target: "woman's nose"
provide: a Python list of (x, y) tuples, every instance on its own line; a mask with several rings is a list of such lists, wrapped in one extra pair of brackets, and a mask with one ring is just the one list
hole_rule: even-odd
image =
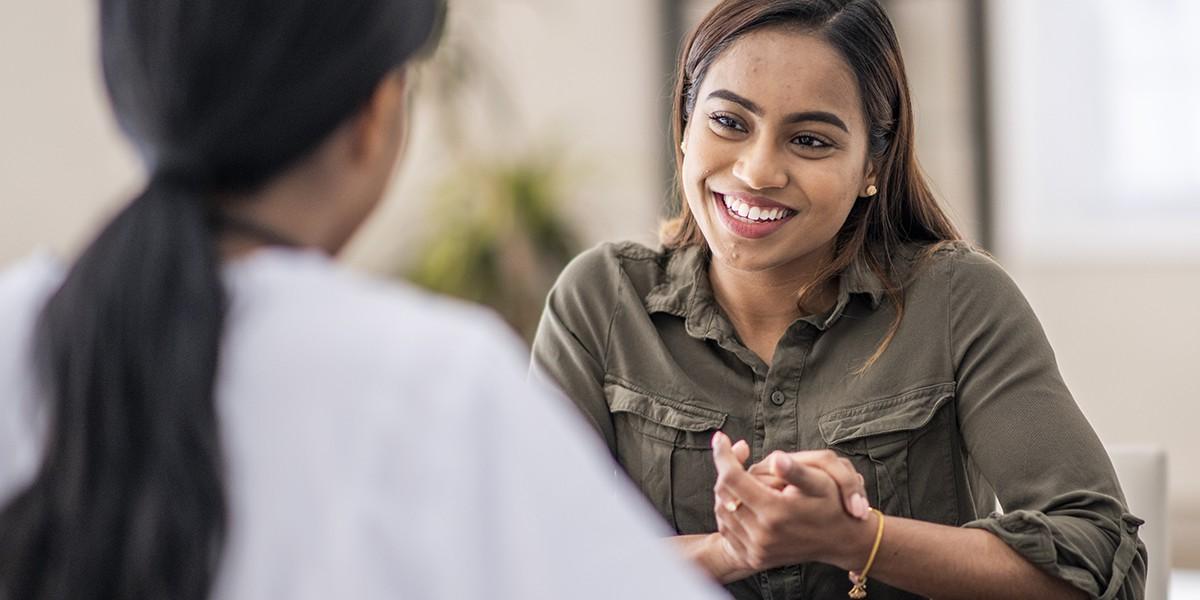
[(747, 146), (735, 164), (733, 171), (734, 176), (750, 188), (756, 189), (782, 188), (788, 184), (788, 176), (784, 166), (783, 158), (779, 156), (774, 144), (766, 139), (761, 139)]

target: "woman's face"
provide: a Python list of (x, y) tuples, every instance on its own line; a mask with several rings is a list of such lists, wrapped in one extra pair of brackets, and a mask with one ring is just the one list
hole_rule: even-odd
[(829, 43), (811, 35), (776, 28), (751, 32), (733, 43), (711, 66), (698, 91), (694, 109), (685, 132), (682, 176), (687, 203), (719, 265), (743, 271), (773, 271), (781, 274), (814, 269), (831, 256), (834, 240), (855, 201), (876, 178), (868, 157), (868, 130), (854, 73)]

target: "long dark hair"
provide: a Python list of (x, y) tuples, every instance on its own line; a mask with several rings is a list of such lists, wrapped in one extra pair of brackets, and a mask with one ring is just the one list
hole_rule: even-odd
[(48, 414), (43, 459), (32, 480), (0, 513), (0, 599), (97, 598), (205, 598), (211, 590), (228, 525), (217, 411), (213, 397), (225, 303), (214, 231), (216, 200), (221, 194), (254, 190), (310, 152), (367, 102), (382, 79), (431, 43), (445, 9), (437, 0), (100, 0), (100, 37), (103, 74), (119, 124), (144, 158), (151, 176), (145, 189), (108, 224), (75, 263), (44, 308), (36, 334), (35, 357)]
[[(857, 201), (836, 239), (834, 257), (807, 286), (798, 291), (797, 303), (803, 311), (824, 286), (860, 260), (883, 282), (887, 295), (897, 312), (890, 329), (864, 367), (873, 363), (883, 352), (898, 329), (904, 313), (903, 290), (894, 261), (901, 246), (914, 243), (932, 249), (941, 243), (962, 239), (932, 193), (917, 162), (912, 107), (905, 69), (894, 28), (877, 0), (726, 0), (714, 8), (688, 37), (681, 54), (674, 93), (672, 122), (678, 172), (684, 158), (679, 146), (696, 103), (696, 95), (711, 64), (738, 39), (750, 32), (769, 27), (786, 27), (821, 37), (840, 53), (855, 75), (869, 127), (869, 153), (878, 168), (877, 195)], [(706, 244), (679, 184), (680, 213), (662, 226), (662, 242), (668, 248)]]

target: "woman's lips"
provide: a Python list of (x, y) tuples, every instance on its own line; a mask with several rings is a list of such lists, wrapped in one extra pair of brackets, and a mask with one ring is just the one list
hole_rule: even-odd
[(755, 239), (767, 236), (779, 229), (797, 213), (795, 211), (773, 203), (752, 203), (714, 192), (712, 195), (715, 209), (723, 225), (734, 234), (744, 238)]

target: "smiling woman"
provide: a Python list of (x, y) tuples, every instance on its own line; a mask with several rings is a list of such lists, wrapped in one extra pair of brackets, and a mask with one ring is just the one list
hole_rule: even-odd
[[(991, 258), (964, 243), (933, 197), (916, 163), (911, 105), (903, 63), (891, 24), (876, 0), (726, 0), (702, 21), (685, 44), (673, 103), (680, 212), (663, 226), (661, 249), (629, 243), (601, 245), (574, 260), (551, 292), (534, 346), (534, 370), (560, 384), (591, 421), (626, 471), (678, 534), (676, 545), (740, 598), (829, 598), (848, 592), (847, 573), (870, 565), (870, 598), (1142, 597), (1146, 554), (1104, 449), (1063, 383), (1040, 325), (1012, 280)], [(863, 597), (867, 581), (860, 576), (851, 597)], [(997, 496), (1008, 514), (992, 514)]]
[[(770, 272), (772, 278), (796, 280), (813, 279), (834, 254), (836, 237), (857, 201), (877, 179), (876, 168), (868, 153), (867, 127), (854, 77), (836, 51), (820, 38), (773, 27), (748, 33), (711, 65), (694, 94), (698, 97), (684, 128), (686, 157), (682, 162), (682, 178), (688, 213), (705, 239), (714, 259), (713, 284), (718, 296), (738, 293), (737, 278)], [(762, 348), (750, 347), (769, 361), (775, 345), (764, 339)], [(760, 224), (763, 209), (783, 218)]]
[[(877, 350), (881, 353), (901, 322), (905, 300), (894, 281), (893, 249), (909, 240), (923, 243), (958, 240), (961, 236), (940, 208), (916, 165), (910, 101), (903, 65), (890, 24), (882, 41), (852, 27), (853, 18), (844, 18), (842, 28), (827, 21), (825, 36), (810, 35), (815, 27), (800, 20), (754, 24), (764, 13), (751, 4), (709, 14), (710, 28), (741, 32), (736, 45), (728, 38), (694, 36), (677, 81), (674, 125), (681, 142), (677, 163), (685, 203), (678, 218), (663, 225), (664, 245), (669, 247), (708, 244), (715, 256), (738, 254), (739, 239), (757, 239), (754, 229), (740, 228), (735, 219), (709, 219), (708, 202), (694, 204), (692, 199), (713, 197), (719, 206), (727, 195), (742, 201), (730, 210), (736, 214), (741, 204), (762, 206), (770, 193), (794, 196), (790, 202), (807, 204), (806, 217), (789, 229), (790, 233), (774, 237), (774, 249), (756, 248), (753, 260), (773, 262), (808, 282), (797, 289), (800, 305), (817, 310), (830, 282), (857, 260), (881, 279), (898, 314)], [(708, 173), (738, 145), (752, 144), (754, 152), (786, 151), (786, 161), (736, 159), (724, 172)], [(734, 226), (735, 237), (719, 238), (713, 220)], [(707, 127), (691, 127), (696, 115), (707, 116)], [(698, 149), (685, 161), (684, 152), (693, 138)], [(761, 196), (737, 191), (750, 188), (769, 191)], [(754, 172), (766, 165), (775, 173)], [(714, 211), (725, 217), (730, 211)]]

